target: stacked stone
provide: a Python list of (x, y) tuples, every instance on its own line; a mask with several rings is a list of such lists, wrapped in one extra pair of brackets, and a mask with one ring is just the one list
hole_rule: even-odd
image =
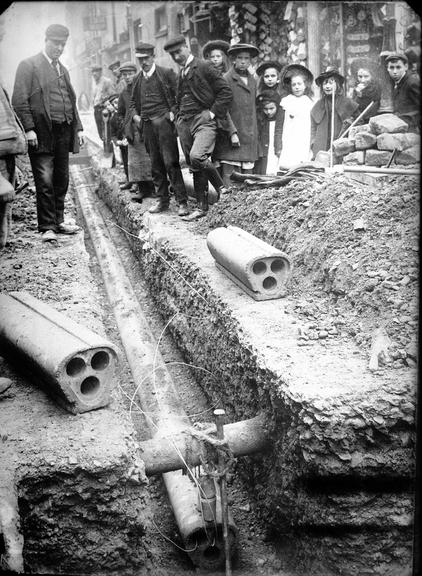
[(392, 164), (405, 165), (412, 165), (420, 162), (420, 134), (408, 133), (408, 125), (396, 115), (390, 113), (375, 116), (369, 119), (369, 123), (351, 128), (347, 137), (335, 140), (333, 144), (334, 155), (343, 157), (343, 163), (349, 165), (364, 165), (380, 167), (386, 165), (390, 162), (393, 152), (396, 151), (393, 158)]

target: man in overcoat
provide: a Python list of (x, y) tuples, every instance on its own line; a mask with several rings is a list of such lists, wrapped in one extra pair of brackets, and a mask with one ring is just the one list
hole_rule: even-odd
[(142, 43), (136, 47), (136, 56), (142, 69), (135, 81), (131, 95), (131, 106), (135, 113), (133, 118), (138, 128), (142, 130), (146, 149), (150, 156), (152, 176), (156, 194), (158, 199), (155, 205), (150, 208), (149, 212), (158, 213), (168, 209), (170, 201), (168, 179), (174, 192), (178, 206), (178, 216), (185, 216), (189, 213), (187, 205), (187, 195), (180, 167), (176, 130), (174, 125), (176, 104), (176, 76), (173, 70), (156, 65), (154, 59), (154, 45)]
[(246, 173), (252, 172), (258, 157), (258, 134), (256, 104), (256, 81), (248, 70), (251, 64), (251, 60), (258, 55), (259, 51), (254, 45), (240, 43), (229, 47), (228, 54), (233, 60), (233, 65), (223, 76), (227, 82), (233, 94), (233, 98), (228, 111), (237, 131), (240, 147), (233, 147), (228, 137), (219, 139), (218, 146), (213, 156), (220, 160), (224, 183), (228, 189), (230, 182), (230, 175), (235, 170)]
[(212, 162), (211, 157), (215, 146), (217, 131), (217, 119), (224, 120), (232, 98), (232, 93), (225, 79), (209, 62), (194, 57), (186, 43), (186, 39), (181, 35), (165, 43), (164, 48), (179, 66), (180, 72), (178, 78), (176, 103), (177, 107), (177, 118), (176, 125), (182, 148), (188, 165), (192, 171), (195, 195), (198, 201), (198, 209), (182, 218), (188, 221), (197, 219), (205, 215), (208, 210), (208, 181), (214, 186), (218, 195), (225, 192), (225, 186), (217, 169)]
[(74, 224), (64, 221), (64, 204), (69, 182), (69, 152), (77, 153), (84, 141), (81, 122), (77, 110), (75, 93), (67, 70), (59, 60), (69, 35), (69, 29), (60, 24), (53, 24), (46, 29), (45, 50), (22, 61), (17, 69), (12, 99), (12, 103), (25, 129), (29, 148), (28, 149), (36, 190), (38, 229), (42, 234), (42, 241), (57, 241), (56, 233), (75, 234), (80, 228)]

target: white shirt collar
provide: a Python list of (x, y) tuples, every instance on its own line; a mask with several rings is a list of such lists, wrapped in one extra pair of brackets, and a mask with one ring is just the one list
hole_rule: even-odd
[(143, 75), (145, 78), (149, 78), (153, 75), (156, 70), (156, 67), (154, 62), (151, 68), (148, 72), (143, 71)]
[(185, 64), (183, 68), (185, 69), (189, 67), (190, 63), (192, 62), (194, 58), (193, 54), (190, 54), (187, 59)]
[[(49, 57), (45, 51), (43, 51), (43, 53), (46, 58), (51, 65), (53, 65), (53, 59)], [(58, 59), (57, 62), (58, 63), (59, 63)]]

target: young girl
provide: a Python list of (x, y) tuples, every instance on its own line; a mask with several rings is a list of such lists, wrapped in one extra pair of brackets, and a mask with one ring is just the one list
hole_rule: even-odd
[(353, 90), (352, 98), (358, 105), (359, 114), (364, 111), (367, 106), (373, 101), (373, 104), (366, 114), (363, 116), (362, 120), (364, 123), (368, 122), (371, 117), (377, 115), (380, 104), (381, 96), (381, 87), (376, 77), (376, 73), (372, 64), (368, 61), (361, 59), (359, 59), (352, 62), (351, 67), (352, 74), (355, 76), (356, 82), (355, 86)]
[(328, 67), (327, 70), (318, 76), (315, 81), (320, 88), (322, 93), (321, 97), (312, 108), (311, 113), (311, 147), (314, 159), (318, 151), (329, 151), (331, 143), (331, 124), (333, 91), (334, 93), (334, 128), (333, 139), (335, 140), (340, 136), (359, 114), (357, 103), (343, 94), (344, 78), (335, 67)]
[(312, 88), (313, 76), (311, 72), (304, 66), (297, 64), (293, 64), (286, 67), (282, 76), (282, 82), (290, 94), (281, 99), (280, 106), (282, 110), (282, 126), (281, 151), (279, 161), (279, 168), (284, 169), (288, 169), (300, 163), (310, 161), (312, 155), (310, 143), (311, 137), (311, 110), (314, 105)]
[(261, 92), (260, 112), (258, 126), (258, 160), (255, 164), (254, 172), (258, 174), (276, 174), (278, 169), (279, 158), (281, 147), (281, 139), (283, 118), (282, 111), (279, 105), (278, 95), (269, 90)]
[(264, 91), (267, 93), (270, 91), (279, 98), (279, 102), (283, 95), (285, 95), (285, 91), (282, 89), (282, 85), (280, 81), (280, 74), (282, 67), (280, 63), (276, 61), (269, 61), (261, 63), (255, 71), (259, 78), (257, 85), (257, 105), (259, 106), (262, 100), (261, 96)]

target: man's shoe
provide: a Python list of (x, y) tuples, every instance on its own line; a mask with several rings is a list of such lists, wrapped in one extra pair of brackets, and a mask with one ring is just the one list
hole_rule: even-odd
[(64, 222), (58, 225), (58, 232), (62, 234), (66, 234), (68, 235), (75, 234), (81, 230), (81, 228), (80, 227), (76, 225), (71, 223), (66, 223)]
[(169, 206), (169, 204), (165, 202), (164, 203), (161, 199), (157, 201), (156, 204), (151, 207), (148, 211), (151, 213), (159, 213), (168, 210)]
[(132, 201), (130, 202), (142, 203), (145, 195), (139, 194), (136, 195), (132, 196), (130, 200)]
[(127, 190), (131, 189), (132, 185), (132, 183), (128, 182), (124, 182), (126, 183), (122, 183), (119, 187), (120, 190)]
[(52, 230), (47, 230), (43, 232), (41, 237), (43, 242), (57, 242), (57, 238), (56, 233)]
[(189, 210), (187, 204), (188, 203), (181, 203), (178, 208), (178, 215), (181, 217), (185, 216), (189, 214)]
[(207, 212), (203, 210), (199, 209), (196, 209), (195, 211), (186, 216), (182, 217), (182, 220), (187, 221), (193, 221), (201, 218), (205, 216), (206, 216)]

